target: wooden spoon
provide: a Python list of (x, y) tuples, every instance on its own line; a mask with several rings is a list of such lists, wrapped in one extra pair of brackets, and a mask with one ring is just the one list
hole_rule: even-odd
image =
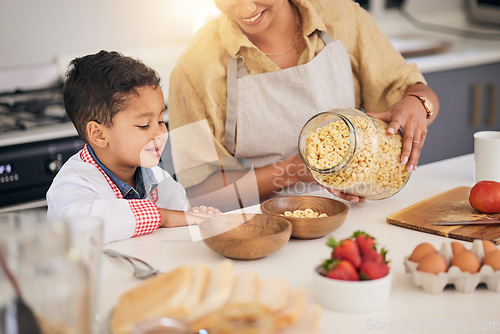
[(22, 297), (19, 285), (12, 273), (7, 266), (6, 262), (3, 256), (0, 251), (0, 264), (7, 277), (14, 289), (16, 294), (16, 299), (15, 301), (17, 313), (17, 317), (18, 333), (42, 334), (40, 327), (32, 311), (28, 305), (24, 301)]

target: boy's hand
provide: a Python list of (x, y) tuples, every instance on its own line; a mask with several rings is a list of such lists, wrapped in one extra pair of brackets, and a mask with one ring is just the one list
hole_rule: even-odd
[(217, 208), (212, 207), (208, 207), (204, 205), (202, 205), (198, 207), (193, 207), (191, 211), (192, 211), (193, 214), (197, 215), (201, 214), (202, 215), (209, 215), (207, 216), (214, 215), (220, 215), (222, 214), (220, 210)]
[(188, 212), (177, 210), (171, 210), (159, 208), (161, 215), (162, 220), (160, 226), (163, 227), (174, 227), (190, 225), (194, 224), (198, 224), (206, 218), (215, 216), (222, 215), (221, 210), (211, 207), (202, 206), (198, 207), (193, 207), (192, 212)]
[(208, 218), (214, 216), (222, 215), (222, 212), (218, 209), (213, 207), (201, 205), (201, 206), (192, 208), (191, 212), (186, 212), (186, 216), (187, 224), (190, 225), (194, 224), (198, 224), (206, 218)]
[(214, 216), (222, 215), (221, 211), (219, 209), (202, 205), (202, 206), (198, 207), (194, 207), (192, 208), (192, 212), (186, 212), (185, 214), (187, 225), (199, 224), (202, 221), (206, 218), (208, 218)]

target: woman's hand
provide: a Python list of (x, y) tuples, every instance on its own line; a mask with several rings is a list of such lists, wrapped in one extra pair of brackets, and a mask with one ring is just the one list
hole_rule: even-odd
[(340, 192), (340, 191), (330, 188), (325, 187), (326, 190), (335, 196), (336, 196), (344, 200), (349, 201), (355, 203), (365, 203), (366, 201), (367, 200), (363, 197), (353, 195)]
[(401, 162), (407, 165), (408, 173), (415, 169), (418, 162), (421, 150), (427, 134), (427, 124), (426, 115), (421, 103), (416, 97), (406, 97), (395, 104), (382, 113), (368, 114), (389, 123), (388, 132), (395, 135), (399, 128), (403, 128), (403, 141), (401, 157)]
[(428, 125), (434, 120), (437, 115), (439, 107), (439, 101), (433, 91), (425, 85), (421, 84), (417, 84), (409, 87), (406, 93), (414, 92), (427, 97), (431, 100), (434, 107), (433, 116), (429, 119), (426, 118), (427, 113), (421, 101), (416, 96), (406, 96), (402, 99), (390, 107), (385, 112), (379, 113), (366, 113), (369, 115), (389, 123), (388, 130), (389, 134), (395, 134), (401, 127), (403, 131), (403, 141), (401, 158), (401, 162), (407, 165), (408, 172), (415, 170), (419, 159), (420, 153), (426, 138)]

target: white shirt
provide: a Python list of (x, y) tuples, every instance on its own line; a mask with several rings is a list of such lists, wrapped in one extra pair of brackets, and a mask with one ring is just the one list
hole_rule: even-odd
[[(82, 152), (89, 151), (83, 149), (71, 157), (63, 166), (54, 179), (47, 193), (48, 217), (62, 217), (66, 218), (86, 216), (98, 217), (102, 220), (104, 228), (103, 233), (103, 243), (125, 239), (151, 232), (159, 227), (159, 212), (157, 208), (161, 208), (186, 211), (188, 207), (185, 190), (180, 183), (176, 182), (166, 171), (157, 166), (151, 168), (159, 184), (155, 191), (148, 195), (147, 199), (141, 200), (127, 200), (118, 195), (116, 187), (109, 179), (102, 170), (92, 163), (86, 162), (82, 159)], [(156, 215), (153, 221), (147, 221), (150, 217), (143, 215), (144, 210), (157, 211), (151, 213)], [(144, 224), (151, 225), (144, 230)], [(142, 221), (138, 218), (142, 214)]]

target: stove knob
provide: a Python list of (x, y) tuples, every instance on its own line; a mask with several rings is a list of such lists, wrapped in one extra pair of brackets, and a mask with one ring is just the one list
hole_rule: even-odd
[(62, 165), (62, 155), (60, 154), (58, 154), (55, 159), (48, 162), (47, 165), (47, 170), (52, 173), (55, 174), (61, 169)]

